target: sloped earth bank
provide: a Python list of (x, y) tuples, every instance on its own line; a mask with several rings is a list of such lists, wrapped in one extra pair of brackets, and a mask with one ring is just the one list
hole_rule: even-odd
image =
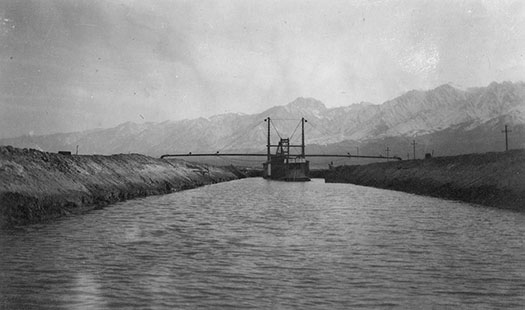
[(7, 146), (0, 146), (0, 227), (32, 223), (73, 213), (79, 213), (95, 208), (99, 208), (118, 201), (144, 196), (169, 193), (213, 183), (241, 178), (242, 174), (232, 167), (216, 167), (199, 164), (193, 164), (180, 160), (167, 160), (154, 158), (138, 154), (123, 154), (107, 156), (97, 155), (65, 155), (43, 152), (31, 149), (20, 149)]
[(508, 209), (525, 210), (525, 149), (498, 153), (472, 154), (447, 157), (440, 157), (427, 159), (378, 163), (359, 166), (341, 166), (327, 173), (325, 180), (329, 183), (347, 183), (403, 191), (411, 193), (426, 195)]

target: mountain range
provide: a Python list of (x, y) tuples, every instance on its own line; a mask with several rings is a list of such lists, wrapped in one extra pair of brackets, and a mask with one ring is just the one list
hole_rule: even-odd
[(509, 126), (509, 148), (525, 148), (525, 83), (494, 82), (486, 87), (462, 89), (446, 84), (428, 91), (414, 90), (379, 105), (364, 102), (342, 107), (328, 108), (321, 102), (312, 98), (299, 98), (286, 105), (273, 107), (260, 113), (248, 115), (231, 113), (198, 119), (140, 124), (129, 122), (107, 129), (94, 129), (89, 131), (38, 136), (24, 136), (0, 140), (0, 145), (8, 145), (54, 152), (61, 150), (75, 151), (78, 144), (80, 154), (141, 153), (154, 156), (173, 153), (230, 151), (265, 152), (267, 128), (266, 118), (271, 117), (272, 142), (277, 142), (278, 137), (289, 138), (293, 141), (300, 142), (300, 120), (303, 116), (307, 121), (305, 128), (307, 153), (381, 155), (394, 155), (404, 158), (413, 158), (415, 141), (416, 157), (421, 158), (426, 153), (434, 153), (434, 156), (505, 150), (504, 125)]

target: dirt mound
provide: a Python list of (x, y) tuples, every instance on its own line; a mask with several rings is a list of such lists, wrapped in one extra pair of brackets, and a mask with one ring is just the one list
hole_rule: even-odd
[(97, 155), (74, 155), (47, 153), (31, 149), (20, 149), (7, 146), (0, 146), (0, 226), (14, 225), (41, 221), (46, 219), (99, 207), (118, 201), (143, 196), (167, 193), (208, 184), (235, 179), (242, 176), (229, 169), (190, 163), (180, 160), (167, 160), (154, 158), (138, 154), (123, 154), (107, 156)]
[(507, 152), (497, 153), (473, 154), (405, 161), (380, 163), (358, 166), (349, 166), (337, 167), (326, 176), (326, 182), (339, 183), (350, 183), (432, 196), (510, 209), (525, 210), (525, 150), (515, 150)]

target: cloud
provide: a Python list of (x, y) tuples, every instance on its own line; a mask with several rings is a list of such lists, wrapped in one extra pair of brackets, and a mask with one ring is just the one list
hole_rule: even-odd
[(525, 79), (523, 51), (525, 47), (525, 10), (520, 1), (295, 1), (182, 1), (126, 1), (77, 1), (65, 0), (33, 1), (11, 0), (0, 3), (0, 136), (14, 136), (32, 131), (36, 134), (113, 126), (124, 121), (158, 121), (206, 116), (227, 111), (253, 113), (275, 105), (287, 103), (300, 96), (318, 98), (329, 106), (347, 105), (361, 101), (380, 103), (408, 90), (431, 88), (447, 82), (468, 86), (483, 86), (493, 81)]

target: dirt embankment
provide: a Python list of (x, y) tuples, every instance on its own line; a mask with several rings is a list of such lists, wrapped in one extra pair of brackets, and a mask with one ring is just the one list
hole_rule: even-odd
[(473, 154), (417, 160), (379, 163), (359, 166), (344, 166), (338, 167), (326, 176), (326, 182), (335, 183), (350, 183), (367, 186), (404, 191), (412, 193), (432, 196), (510, 209), (525, 210), (525, 150), (514, 150), (510, 152), (478, 154)]
[(242, 178), (241, 173), (232, 167), (221, 168), (199, 164), (193, 164), (180, 160), (164, 160), (137, 154), (122, 154), (109, 156), (95, 155), (65, 155), (50, 153), (29, 149), (19, 149), (8, 146), (0, 146), (0, 227), (36, 222), (72, 213), (81, 212), (119, 201), (143, 196), (168, 193), (218, 182)]

